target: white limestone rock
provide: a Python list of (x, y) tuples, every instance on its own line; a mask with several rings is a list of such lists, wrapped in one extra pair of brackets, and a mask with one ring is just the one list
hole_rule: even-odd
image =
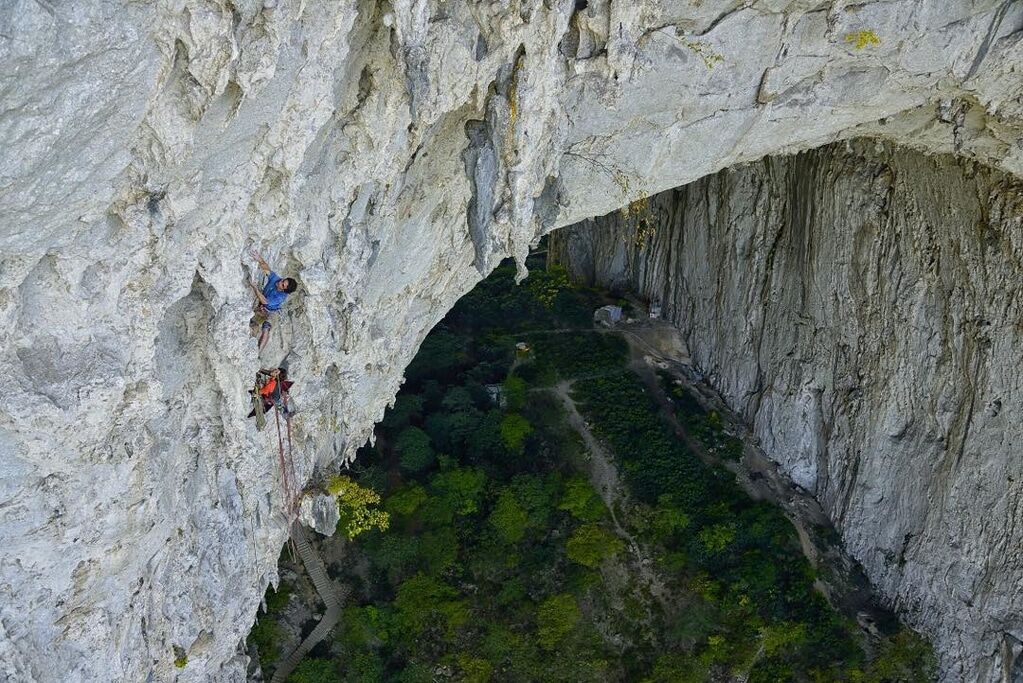
[(682, 331), (693, 363), (752, 427), (766, 452), (819, 500), (883, 597), (935, 643), (946, 681), (1002, 681), (1003, 670), (1023, 671), (1023, 661), (1010, 654), (1023, 628), (1023, 482), (1017, 449), (1023, 438), (1020, 320), (1023, 316), (1023, 182), (979, 165), (859, 141), (733, 168), (649, 199), (641, 209), (611, 214), (553, 235), (551, 254), (584, 280), (637, 291), (662, 302), (665, 315)]
[(337, 498), (333, 496), (321, 494), (303, 496), (299, 510), (299, 522), (325, 536), (331, 536), (336, 530), (340, 517)]
[[(952, 151), (1021, 174), (1020, 3), (890, 0), (841, 5), (777, 1), (755, 3), (592, 0), (580, 15), (569, 0), (452, 1), (158, 0), (154, 2), (13, 0), (0, 7), (0, 347), (8, 398), (0, 409), (0, 595), (0, 653), (13, 678), (48, 681), (235, 680), (245, 668), (239, 652), (288, 531), (273, 436), (246, 422), (247, 390), (258, 367), (287, 357), (301, 410), (294, 418), (297, 484), (354, 456), (400, 385), (402, 371), (429, 328), (504, 255), (523, 257), (539, 234), (764, 154), (805, 149), (854, 134), (888, 137), (923, 149)], [(246, 329), (251, 307), (247, 247), (257, 247), (283, 272), (303, 282), (276, 330), (275, 351), (260, 361)], [(881, 42), (857, 49), (848, 36), (871, 30)], [(188, 655), (185, 667), (175, 667), (176, 650)]]

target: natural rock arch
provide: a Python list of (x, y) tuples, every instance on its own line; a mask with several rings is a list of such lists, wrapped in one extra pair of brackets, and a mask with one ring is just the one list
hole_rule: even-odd
[[(251, 244), (298, 273), (305, 287), (291, 363), (304, 413), (296, 425), (303, 477), (353, 455), (399, 387), (402, 370), (431, 325), (503, 255), (522, 257), (540, 234), (740, 162), (817, 146), (850, 135), (886, 137), (933, 151), (951, 151), (1023, 174), (1019, 63), (1021, 6), (1010, 2), (936, 8), (924, 0), (750, 7), (738, 3), (568, 2), (457, 3), (426, 0), (234, 3), (204, 0), (146, 5), (110, 0), (79, 8), (27, 1), (1, 10), (5, 87), (0, 160), (2, 370), (10, 390), (0, 418), (2, 582), (14, 598), (0, 605), (0, 657), (10, 677), (71, 680), (232, 677), (241, 670), (235, 647), (247, 630), (287, 530), (274, 509), (275, 468), (260, 437), (243, 421), (245, 389), (258, 364), (246, 328), (250, 303), (238, 259)], [(203, 391), (214, 399), (200, 426), (165, 401), (160, 319), (186, 305), (197, 276), (204, 284)], [(56, 360), (85, 329), (118, 341), (123, 370), (101, 362), (69, 379), (54, 402), (36, 382), (42, 352)], [(30, 292), (42, 261), (55, 284), (39, 308)], [(195, 435), (168, 449), (160, 433)], [(175, 668), (176, 648), (189, 655), (184, 669)]]

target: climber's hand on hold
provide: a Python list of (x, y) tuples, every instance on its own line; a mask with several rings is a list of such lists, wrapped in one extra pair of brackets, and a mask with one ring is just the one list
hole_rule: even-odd
[(271, 269), (269, 265), (263, 257), (254, 249), (250, 249), (250, 253), (255, 260), (257, 261), (259, 266), (264, 272), (269, 273)]
[(260, 289), (260, 288), (250, 282), (249, 284), (254, 293), (261, 305), (266, 305), (267, 301), (265, 296)]

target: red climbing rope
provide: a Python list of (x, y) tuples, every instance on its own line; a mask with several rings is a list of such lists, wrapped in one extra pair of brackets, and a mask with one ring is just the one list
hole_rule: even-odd
[[(298, 481), (295, 467), (292, 441), (291, 420), (291, 414), (288, 405), (288, 396), (282, 385), (282, 390), (281, 394), (282, 402), (286, 417), (285, 418), (288, 445), (287, 456), (291, 474), (291, 480), (293, 483)], [(293, 504), (298, 504), (296, 500)]]
[(274, 403), (275, 420), (278, 438), (279, 454), (279, 464), (281, 471), (283, 485), (286, 502), (285, 507), (285, 513), (289, 529), (288, 545), (291, 551), (294, 560), (297, 555), (297, 549), (289, 531), (294, 518), (295, 506), (295, 499), (291, 491), (288, 476), (288, 468), (285, 462), (285, 454), (280, 424), (280, 416), (278, 408)]
[(286, 503), (285, 505), (286, 515), (290, 524), (293, 504), (293, 499), (289, 483), (288, 470), (285, 460), (285, 454), (281, 429), (279, 412), (275, 404), (274, 411), (278, 439), (279, 453), (279, 463), (281, 470), (284, 491)]

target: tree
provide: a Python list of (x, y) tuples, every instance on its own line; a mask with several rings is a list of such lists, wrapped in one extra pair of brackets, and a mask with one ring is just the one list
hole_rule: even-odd
[(395, 443), (395, 448), (399, 454), (400, 467), (408, 472), (420, 472), (432, 466), (436, 459), (429, 437), (425, 432), (417, 427), (408, 427), (400, 433)]
[(458, 598), (458, 593), (453, 587), (420, 573), (400, 584), (394, 603), (396, 610), (395, 623), (408, 639), (415, 639), (430, 625), (441, 619), (445, 625), (449, 634), (455, 629), (468, 621), (469, 615), (466, 603)]
[(340, 518), (336, 529), (345, 535), (349, 540), (364, 532), (374, 528), (385, 530), (389, 527), (389, 513), (369, 507), (380, 503), (380, 496), (375, 491), (361, 486), (349, 477), (340, 475), (331, 478), (328, 485), (328, 492), (337, 498)]
[(485, 659), (474, 657), (465, 653), (458, 654), (458, 662), (462, 675), (461, 680), (467, 683), (488, 683), (493, 675), (493, 666)]
[(582, 616), (576, 599), (570, 594), (558, 594), (550, 597), (541, 604), (537, 611), (538, 639), (541, 646), (546, 649), (551, 649), (567, 636), (575, 627)]
[(568, 557), (573, 561), (591, 568), (595, 568), (605, 559), (615, 555), (624, 549), (624, 543), (615, 535), (594, 524), (585, 524), (576, 529), (569, 538), (566, 545)]
[(289, 683), (341, 683), (341, 678), (336, 663), (330, 660), (322, 659), (304, 659), (287, 679)]
[(935, 679), (937, 668), (933, 650), (927, 642), (908, 629), (902, 628), (896, 635), (883, 641), (877, 657), (868, 667), (864, 680), (868, 683), (924, 683)]
[(533, 430), (531, 424), (523, 416), (516, 414), (509, 414), (501, 421), (501, 435), (504, 442), (507, 447), (512, 453), (521, 454), (524, 450), (524, 443), (526, 438)]
[(603, 516), (606, 509), (603, 502), (590, 484), (580, 477), (573, 477), (566, 482), (565, 490), (557, 509), (566, 510), (574, 517), (582, 521), (593, 522), (600, 520)]
[(423, 410), (423, 400), (419, 395), (403, 393), (396, 398), (394, 407), (388, 410), (381, 422), (381, 426), (387, 431), (392, 433), (407, 426), (411, 420), (420, 418)]
[(662, 541), (673, 534), (686, 529), (690, 523), (690, 518), (686, 513), (674, 505), (670, 495), (660, 495), (658, 499), (657, 505), (654, 509), (651, 519), (651, 526), (656, 540)]
[(427, 492), (418, 484), (414, 483), (397, 490), (385, 501), (384, 507), (391, 515), (408, 516), (413, 514), (428, 497)]
[(528, 522), (528, 516), (519, 504), (511, 490), (506, 488), (501, 491), (498, 501), (491, 514), (489, 521), (504, 541), (508, 543), (516, 543), (524, 537)]
[(734, 524), (729, 523), (727, 524), (717, 524), (706, 527), (699, 532), (698, 536), (701, 542), (708, 553), (715, 554), (720, 553), (731, 544), (735, 537), (736, 532), (736, 528)]
[(524, 407), (526, 400), (526, 395), (527, 387), (526, 383), (521, 377), (512, 374), (507, 377), (503, 384), (503, 390), (508, 410), (513, 411), (519, 411)]
[(461, 386), (457, 386), (447, 391), (442, 401), (442, 407), (446, 410), (452, 413), (470, 413), (476, 410), (473, 398), (468, 388)]
[(455, 514), (464, 515), (475, 513), (478, 509), (486, 477), (483, 471), (475, 468), (458, 468), (436, 474), (431, 480), (431, 486), (444, 499), (449, 503)]

